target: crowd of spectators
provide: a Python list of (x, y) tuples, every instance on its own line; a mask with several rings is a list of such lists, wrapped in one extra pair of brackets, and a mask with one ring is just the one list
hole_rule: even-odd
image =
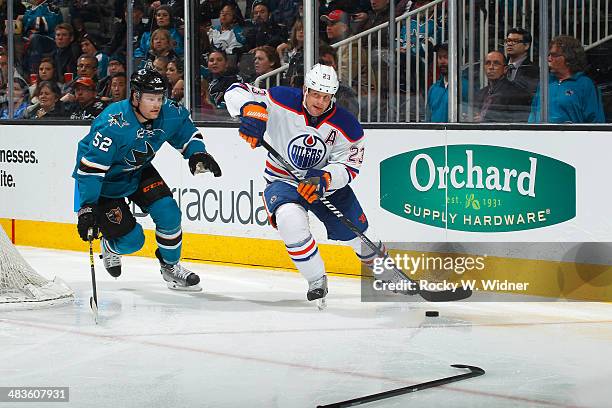
[[(135, 69), (150, 65), (168, 78), (170, 99), (184, 103), (185, 71), (183, 0), (134, 0), (132, 17), (133, 35), (128, 39), (126, 0), (33, 0), (28, 3), (18, 0), (14, 1), (15, 29), (15, 63), (12, 110), (14, 118), (55, 118), (90, 119), (110, 103), (126, 98), (128, 80), (126, 60), (131, 60)], [(304, 32), (302, 0), (199, 0), (195, 6), (195, 36), (192, 46), (197, 57), (192, 63), (194, 93), (200, 96), (193, 107), (196, 115), (227, 116), (223, 99), (225, 90), (236, 81), (249, 82), (286, 64), (288, 68), (272, 83), (298, 87), (303, 85)], [(387, 77), (389, 53), (388, 28), (383, 29), (371, 49), (361, 40), (337, 48), (341, 41), (389, 20), (390, 0), (319, 0), (320, 30), (319, 61), (337, 69), (341, 84), (337, 100), (356, 114), (364, 114), (364, 100), (375, 101), (367, 109), (385, 113), (390, 93)], [(528, 58), (533, 40), (528, 30), (513, 28), (506, 33), (502, 49), (492, 48), (482, 62), (485, 87), (470, 90), (466, 75), (460, 74), (459, 98), (464, 120), (474, 122), (540, 122), (540, 68)], [(417, 94), (423, 102), (424, 120), (434, 122), (448, 122), (448, 48), (442, 37), (446, 14), (429, 9), (406, 24), (398, 25), (398, 93)], [(562, 36), (551, 40), (548, 66), (550, 74), (548, 86), (549, 121), (555, 123), (597, 123), (605, 121), (600, 92), (586, 74), (586, 58), (582, 45), (574, 38)], [(0, 117), (8, 118), (6, 28), (4, 22), (0, 39)], [(395, 0), (396, 16), (423, 6), (432, 0)], [(0, 14), (6, 15), (6, 0), (0, 0)], [(127, 56), (127, 40), (132, 42), (133, 55)], [(407, 75), (406, 64), (410, 64), (413, 74)]]

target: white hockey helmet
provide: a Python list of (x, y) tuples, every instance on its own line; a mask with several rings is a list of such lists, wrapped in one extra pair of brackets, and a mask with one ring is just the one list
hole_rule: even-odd
[(339, 87), (339, 83), (335, 69), (333, 67), (317, 63), (306, 73), (304, 81), (304, 86), (308, 89), (330, 94), (335, 95)]

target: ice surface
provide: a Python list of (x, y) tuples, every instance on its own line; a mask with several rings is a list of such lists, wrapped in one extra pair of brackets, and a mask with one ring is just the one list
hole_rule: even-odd
[[(70, 402), (61, 407), (314, 407), (464, 372), (449, 366), (456, 363), (479, 366), (486, 370), (485, 376), (368, 404), (363, 407), (609, 407), (612, 403), (612, 305), (591, 303), (464, 303), (443, 304), (409, 303), (361, 303), (359, 280), (331, 276), (327, 310), (321, 311), (305, 299), (306, 283), (297, 273), (196, 263), (186, 265), (201, 276), (204, 292), (192, 294), (170, 291), (163, 282), (155, 258), (124, 257), (123, 275), (117, 281), (108, 275), (96, 259), (100, 324), (94, 325), (88, 303), (91, 290), (88, 254), (29, 248), (19, 248), (25, 258), (41, 274), (49, 278), (58, 275), (76, 291), (77, 303), (47, 310), (0, 312), (0, 375), (2, 386), (70, 386)], [(424, 317), (425, 310), (440, 310), (440, 317)], [(19, 403), (19, 407), (42, 406), (34, 403)]]

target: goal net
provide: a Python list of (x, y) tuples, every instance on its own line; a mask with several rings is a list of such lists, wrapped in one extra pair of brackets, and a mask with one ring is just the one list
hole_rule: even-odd
[(56, 277), (52, 282), (37, 274), (19, 253), (0, 225), (0, 310), (13, 309), (27, 309), (45, 307), (72, 302), (74, 298), (73, 291), (60, 279)]

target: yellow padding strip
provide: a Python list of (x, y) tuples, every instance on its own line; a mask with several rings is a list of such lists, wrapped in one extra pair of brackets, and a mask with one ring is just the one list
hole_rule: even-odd
[[(295, 267), (287, 254), (285, 247), (282, 241), (253, 238), (249, 238), (183, 233), (183, 243), (182, 258), (191, 261), (214, 262), (295, 270)], [(21, 220), (16, 220), (16, 244), (28, 246), (79, 251), (88, 251), (88, 244), (79, 238), (74, 224)], [(360, 264), (351, 248), (333, 245), (319, 245), (321, 253), (329, 273), (359, 275)], [(133, 255), (153, 257), (156, 247), (155, 232), (151, 230), (145, 230), (146, 241), (144, 247)], [(10, 238), (11, 232), (11, 220), (0, 219), (1, 224)]]

